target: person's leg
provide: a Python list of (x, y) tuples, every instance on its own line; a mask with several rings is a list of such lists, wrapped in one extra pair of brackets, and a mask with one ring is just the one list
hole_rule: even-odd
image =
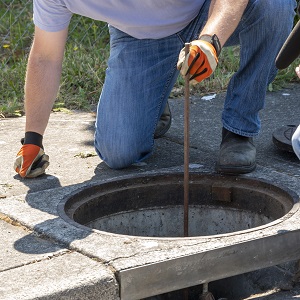
[(240, 44), (240, 66), (238, 71), (232, 78), (229, 84), (222, 117), (224, 127), (233, 132), (245, 136), (255, 136), (259, 133), (260, 127), (260, 122), (258, 112), (264, 107), (264, 103), (267, 86), (276, 76), (275, 59), (281, 47), (285, 41), (292, 28), (293, 23), (294, 11), (296, 4), (295, 0), (250, 0), (247, 8), (240, 24), (236, 31), (225, 46), (235, 44)]
[(95, 139), (95, 147), (98, 154), (105, 163), (112, 168), (119, 169), (143, 160), (151, 154), (154, 143), (154, 135), (158, 120), (165, 108), (168, 97), (179, 73), (176, 67), (180, 50), (184, 47), (184, 43), (197, 38), (200, 32), (200, 28), (207, 18), (208, 8), (211, 0), (207, 0), (198, 17), (180, 32), (169, 37), (157, 40), (151, 39), (136, 39), (110, 26), (110, 56), (104, 85), (98, 106), (97, 113)]
[[(252, 171), (255, 167), (255, 160), (256, 152), (251, 138), (259, 133), (260, 129), (260, 125), (259, 112), (264, 106), (265, 97), (268, 84), (274, 79), (276, 74), (275, 59), (280, 49), (291, 30), (293, 24), (294, 10), (297, 3), (293, 0), (250, 0), (248, 6), (238, 27), (225, 46), (240, 44), (240, 63), (239, 70), (232, 78), (228, 86), (222, 117), (223, 125), (223, 140), (221, 146), (219, 159), (217, 163), (217, 171), (233, 173), (246, 173)], [(227, 136), (230, 140), (230, 146), (225, 140)], [(245, 137), (249, 137), (249, 139), (242, 138), (238, 141), (239, 136)]]
[(111, 168), (117, 169), (126, 167), (145, 158), (151, 154), (153, 146), (154, 131), (158, 120), (166, 104), (167, 99), (178, 74), (176, 67), (176, 56), (180, 49), (177, 36), (159, 40), (138, 40), (110, 26), (111, 49), (105, 81), (98, 105), (95, 138), (95, 145), (97, 153)]

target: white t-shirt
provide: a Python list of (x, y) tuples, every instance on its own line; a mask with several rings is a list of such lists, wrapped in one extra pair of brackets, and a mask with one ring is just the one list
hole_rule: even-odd
[(179, 31), (189, 24), (198, 14), (205, 0), (80, 0), (33, 0), (34, 16), (34, 24), (43, 30), (52, 32), (59, 31), (66, 28), (69, 24), (72, 14), (79, 14), (97, 20), (103, 21), (136, 38), (143, 39), (147, 38), (156, 39), (165, 37), (173, 34)]

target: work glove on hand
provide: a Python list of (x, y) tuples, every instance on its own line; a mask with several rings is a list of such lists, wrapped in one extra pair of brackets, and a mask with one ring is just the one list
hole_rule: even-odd
[(298, 158), (300, 159), (300, 125), (299, 125), (293, 135), (291, 140), (293, 149)]
[(220, 53), (221, 49), (220, 43), (216, 35), (211, 36), (204, 36), (197, 40), (190, 42), (190, 48), (189, 53), (185, 56), (185, 48), (182, 49), (180, 53), (177, 65), (177, 69), (180, 70), (181, 75), (184, 77), (189, 73), (191, 75), (190, 80), (191, 83), (194, 84), (198, 83), (207, 78), (213, 73), (217, 66), (218, 62), (218, 57)]
[(42, 136), (37, 133), (33, 132), (25, 132), (25, 138), (21, 140), (22, 146), (17, 155), (14, 165), (15, 170), (21, 177), (25, 178), (33, 178), (41, 175), (45, 173), (45, 169), (49, 166), (49, 156), (45, 154), (43, 149), (42, 142)]

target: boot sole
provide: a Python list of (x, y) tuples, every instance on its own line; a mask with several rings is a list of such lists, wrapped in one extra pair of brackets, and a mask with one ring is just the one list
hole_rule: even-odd
[(223, 174), (235, 175), (239, 174), (243, 174), (250, 173), (256, 169), (256, 163), (252, 164), (254, 165), (244, 166), (228, 166), (216, 164), (216, 166), (215, 168), (216, 172)]

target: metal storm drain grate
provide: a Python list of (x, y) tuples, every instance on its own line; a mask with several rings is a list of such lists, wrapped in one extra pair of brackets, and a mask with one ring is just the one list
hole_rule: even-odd
[[(293, 227), (293, 221), (287, 223), (298, 211), (298, 196), (293, 192), (268, 181), (239, 177), (191, 173), (189, 180), (189, 237), (183, 237), (183, 177), (181, 173), (169, 173), (120, 179), (87, 187), (69, 196), (63, 204), (63, 218), (82, 228), (87, 228), (100, 235), (105, 232), (105, 236), (116, 241), (127, 236), (142, 245), (145, 240), (154, 242), (161, 246), (174, 247), (167, 258), (157, 258), (158, 249), (155, 250), (155, 258), (151, 257), (153, 253), (149, 250), (149, 260), (125, 268), (114, 266), (120, 285), (121, 299), (140, 299), (235, 276), (300, 258), (300, 235), (298, 229)], [(190, 251), (187, 241), (193, 241), (197, 247)], [(120, 257), (126, 257), (126, 245), (121, 250)]]

